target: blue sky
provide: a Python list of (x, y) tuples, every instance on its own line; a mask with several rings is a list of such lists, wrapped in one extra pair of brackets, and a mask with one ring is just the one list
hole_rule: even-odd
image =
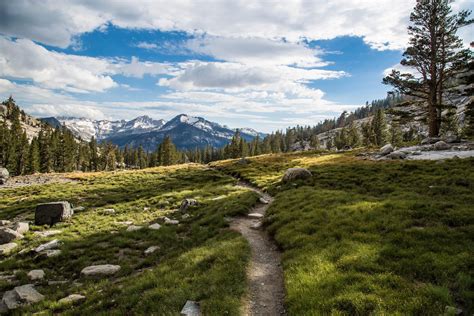
[[(390, 1), (386, 0), (310, 1), (235, 1), (231, 2), (206, 0), (193, 2), (181, 1), (103, 1), (97, 2), (70, 0), (58, 3), (19, 0), (0, 3), (0, 97), (5, 98), (12, 94), (26, 111), (37, 116), (81, 116), (99, 119), (131, 119), (142, 114), (167, 120), (180, 113), (200, 116), (233, 127), (250, 127), (266, 132), (294, 125), (316, 124), (320, 120), (336, 116), (343, 110), (350, 110), (373, 99), (383, 98), (390, 88), (381, 84), (384, 71), (398, 64), (407, 40), (406, 29), (414, 0)], [(457, 0), (453, 6), (455, 10), (472, 7), (472, 0)], [(462, 36), (468, 42), (470, 33), (465, 30)]]

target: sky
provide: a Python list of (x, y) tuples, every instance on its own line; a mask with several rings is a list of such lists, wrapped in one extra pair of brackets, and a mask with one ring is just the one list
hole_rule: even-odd
[[(313, 125), (324, 119), (336, 117), (344, 110), (350, 111), (374, 99), (384, 98), (391, 88), (381, 84), (384, 73), (398, 64), (408, 40), (406, 30), (415, 0), (307, 0), (267, 1), (177, 0), (172, 1), (130, 0), (74, 0), (54, 1), (17, 0), (0, 2), (0, 98), (5, 99), (12, 95), (19, 105), (35, 117), (68, 116), (115, 120), (122, 119), (129, 120), (141, 115), (168, 120), (181, 113), (198, 116), (232, 127), (251, 127), (264, 133), (296, 125)], [(458, 0), (453, 3), (453, 10), (474, 9), (474, 0)], [(471, 27), (459, 33), (466, 44), (473, 40)]]

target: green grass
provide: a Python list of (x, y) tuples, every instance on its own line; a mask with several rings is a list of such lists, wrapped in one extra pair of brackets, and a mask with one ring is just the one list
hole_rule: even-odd
[[(258, 196), (249, 190), (234, 187), (235, 180), (218, 172), (195, 165), (110, 173), (69, 175), (78, 179), (78, 183), (39, 185), (0, 191), (0, 219), (21, 218), (25, 220), (33, 220), (35, 204), (66, 199), (77, 206), (85, 206), (85, 210), (74, 215), (72, 221), (58, 224), (52, 228), (62, 230), (61, 234), (44, 238), (35, 237), (32, 231), (40, 231), (48, 228), (34, 226), (14, 253), (0, 261), (0, 271), (15, 273), (22, 283), (27, 282), (26, 273), (32, 269), (45, 269), (47, 280), (68, 280), (67, 284), (50, 286), (45, 282), (36, 288), (47, 297), (43, 302), (22, 309), (19, 313), (31, 313), (41, 311), (76, 315), (93, 314), (113, 315), (134, 314), (177, 315), (187, 299), (199, 301), (205, 315), (238, 315), (240, 308), (240, 299), (246, 292), (245, 270), (249, 257), (249, 248), (245, 240), (238, 234), (227, 229), (225, 217), (245, 213), (256, 203)], [(80, 272), (86, 265), (107, 263), (119, 264), (122, 268), (116, 276), (99, 280), (89, 280), (81, 277)], [(60, 257), (43, 258), (28, 254), (18, 254), (21, 249), (29, 249), (57, 237), (62, 243)], [(180, 220), (180, 226), (165, 226), (156, 231), (145, 229), (133, 232), (125, 232), (126, 227), (116, 222), (132, 220), (135, 225), (147, 225), (154, 222), (162, 223), (160, 216), (166, 216)], [(86, 295), (87, 301), (74, 307), (58, 305), (57, 300), (73, 293)], [(190, 217), (184, 220), (181, 213), (175, 211), (183, 198), (196, 198), (200, 205), (189, 210)], [(144, 249), (155, 245), (160, 246), (160, 250), (149, 256), (143, 256)], [(115, 208), (116, 215), (105, 215), (100, 211), (105, 208)], [(9, 290), (12, 286), (4, 282), (0, 284), (0, 291)]]
[[(359, 160), (350, 153), (318, 156), (312, 153), (299, 154), (259, 156), (246, 165), (240, 165), (233, 160), (215, 164), (223, 171), (237, 175), (264, 188), (277, 196), (267, 213), (266, 226), (283, 251), (283, 264), (287, 294), (286, 302), (290, 315), (443, 315), (447, 306), (461, 308), (467, 316), (474, 313), (474, 159), (454, 159), (443, 162), (425, 161), (396, 161), (376, 162)], [(313, 172), (313, 178), (305, 182), (284, 185), (279, 182), (285, 170), (295, 166), (307, 167)]]

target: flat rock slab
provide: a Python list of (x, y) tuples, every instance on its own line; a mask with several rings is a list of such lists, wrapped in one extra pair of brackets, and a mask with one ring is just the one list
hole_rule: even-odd
[(42, 280), (44, 278), (45, 274), (45, 272), (44, 271), (40, 269), (35, 269), (37, 270), (31, 270), (27, 275), (30, 280), (34, 281), (38, 280)]
[(35, 213), (35, 225), (52, 225), (58, 222), (61, 222), (71, 218), (73, 214), (73, 211), (69, 202), (65, 201), (58, 202), (54, 202), (41, 204), (37, 205)]
[(48, 230), (44, 231), (40, 231), (34, 232), (34, 235), (40, 237), (47, 237), (55, 235), (62, 233), (62, 231), (60, 230)]
[(68, 305), (77, 303), (82, 301), (86, 299), (86, 297), (82, 295), (78, 294), (72, 294), (68, 296), (59, 300), (58, 303), (64, 305)]
[(120, 222), (116, 222), (117, 224), (122, 225), (128, 226), (133, 224), (133, 221), (118, 221)]
[(41, 254), (49, 258), (50, 257), (55, 257), (60, 255), (61, 254), (61, 250), (57, 249), (52, 249), (54, 250), (46, 250), (41, 252), (40, 254)]
[(26, 304), (36, 303), (44, 299), (44, 296), (35, 289), (33, 284), (27, 284), (25, 285), (19, 286), (10, 291), (5, 292), (2, 299), (2, 303), (6, 306), (8, 310), (12, 310)]
[(187, 300), (180, 313), (180, 315), (185, 316), (199, 316), (201, 315), (200, 310), (200, 306), (198, 302)]
[(264, 215), (259, 213), (249, 213), (247, 216), (250, 218), (256, 219), (260, 219), (264, 217)]
[(0, 255), (7, 255), (14, 249), (18, 246), (16, 243), (8, 243), (0, 245)]
[(127, 227), (126, 231), (131, 232), (140, 230), (144, 228), (143, 226), (132, 225), (128, 227)]
[(159, 230), (161, 227), (161, 225), (157, 223), (156, 223), (149, 225), (148, 228), (154, 230)]
[(177, 220), (170, 219), (166, 217), (164, 218), (164, 222), (165, 224), (174, 225), (178, 225), (179, 223), (179, 221)]
[(24, 236), (16, 231), (11, 229), (7, 227), (1, 227), (0, 230), (0, 244), (10, 243), (12, 241), (16, 239), (20, 239), (24, 238)]
[(160, 247), (158, 246), (151, 246), (145, 250), (144, 253), (145, 255), (149, 255), (160, 249)]
[(118, 272), (121, 268), (119, 265), (103, 264), (105, 265), (95, 265), (86, 267), (80, 272), (85, 276), (107, 276), (112, 275)]
[(52, 240), (35, 248), (35, 252), (39, 253), (45, 251), (45, 250), (49, 250), (57, 248), (60, 246), (60, 243), (58, 239), (53, 239), (55, 240)]

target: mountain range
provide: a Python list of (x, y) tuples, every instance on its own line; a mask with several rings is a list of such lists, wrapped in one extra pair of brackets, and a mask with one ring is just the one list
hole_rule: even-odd
[[(195, 117), (184, 114), (180, 114), (167, 122), (164, 119), (156, 120), (146, 115), (138, 117), (129, 121), (123, 120), (112, 121), (108, 120), (94, 120), (86, 118), (64, 117), (52, 117), (41, 119), (54, 127), (64, 125), (77, 136), (84, 140), (89, 140), (93, 137), (100, 141), (109, 141), (121, 147), (129, 146), (134, 147), (142, 146), (146, 151), (152, 151), (156, 149), (157, 145), (161, 143), (166, 136), (170, 136), (175, 145), (180, 149), (191, 149), (204, 147), (209, 145), (215, 147), (221, 147), (229, 143), (235, 133), (236, 129), (232, 129), (214, 122), (211, 122), (201, 117)], [(249, 141), (258, 136), (262, 138), (266, 135), (249, 128), (240, 128), (241, 135), (245, 140)]]

